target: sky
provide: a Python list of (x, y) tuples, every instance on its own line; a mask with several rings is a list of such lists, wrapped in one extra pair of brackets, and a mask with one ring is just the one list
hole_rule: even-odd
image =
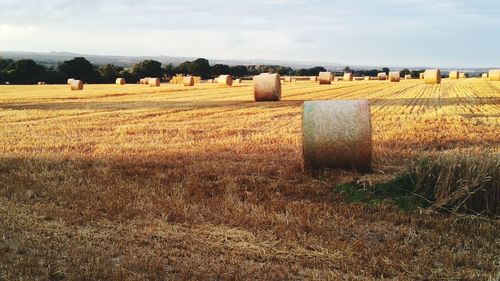
[(500, 0), (398, 0), (306, 0), (248, 0), (244, 1), (214, 0), (187, 0), (177, 1), (143, 0), (88, 0), (84, 1), (52, 0), (0, 0), (0, 51), (50, 52), (57, 51), (99, 55), (201, 57), (211, 59), (239, 59), (252, 60), (263, 59), (305, 62), (323, 62), (365, 66), (500, 67)]

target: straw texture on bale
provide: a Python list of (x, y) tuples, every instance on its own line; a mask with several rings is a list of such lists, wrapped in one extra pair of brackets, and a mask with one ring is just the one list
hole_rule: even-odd
[(344, 81), (353, 81), (353, 74), (351, 73), (344, 73), (343, 77), (344, 79)]
[(123, 78), (117, 78), (115, 82), (117, 85), (125, 85), (126, 83), (125, 79)]
[(233, 79), (231, 75), (220, 75), (217, 80), (219, 85), (232, 86), (233, 84)]
[(419, 76), (420, 80), (423, 80), (425, 77), (424, 73), (420, 73)]
[(400, 72), (396, 71), (393, 71), (389, 73), (389, 78), (390, 82), (400, 82)]
[(457, 71), (450, 71), (449, 76), (450, 79), (459, 79), (459, 72)]
[(413, 78), (412, 77), (411, 75), (405, 75), (405, 80), (409, 80)]
[(188, 76), (183, 78), (183, 85), (186, 86), (194, 86), (195, 82), (193, 77), (192, 76)]
[(160, 79), (158, 78), (149, 78), (148, 81), (149, 86), (152, 87), (159, 87), (161, 83)]
[(425, 84), (440, 84), (441, 82), (441, 73), (439, 69), (432, 69), (430, 70), (426, 70), (424, 76), (424, 80)]
[(332, 73), (330, 72), (320, 72), (319, 75), (318, 80), (319, 78), (319, 84), (331, 84), (333, 77)]
[(277, 101), (281, 100), (281, 83), (280, 78), (278, 74), (259, 74), (261, 75), (254, 76), (253, 80), (254, 84), (254, 97), (255, 101)]
[(194, 82), (196, 84), (200, 84), (201, 82), (201, 77), (199, 76), (193, 76)]
[(492, 81), (500, 81), (500, 69), (492, 69), (491, 71), (490, 69), (488, 76), (489, 76), (489, 80)]
[(488, 77), (488, 73), (482, 73), (482, 77), (483, 79), (487, 79)]
[(72, 80), (70, 83), (70, 87), (72, 91), (77, 90), (83, 90), (83, 85), (84, 87), (83, 81), (79, 80)]
[(377, 76), (378, 80), (387, 80), (387, 74), (384, 72), (381, 72), (380, 74), (379, 72)]
[(303, 149), (304, 163), (305, 167), (314, 169), (329, 168), (354, 169), (363, 172), (371, 171), (372, 148), (371, 125), (371, 119), (369, 102), (366, 100), (332, 100), (330, 101), (309, 101), (304, 103), (303, 124), (303, 130), (304, 138)]

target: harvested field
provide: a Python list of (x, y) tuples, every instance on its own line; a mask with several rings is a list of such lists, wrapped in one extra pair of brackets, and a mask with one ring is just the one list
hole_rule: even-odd
[[(334, 187), (340, 183), (356, 182), (369, 188), (373, 184), (391, 180), (419, 157), (436, 157), (444, 153), (499, 156), (500, 152), (500, 82), (473, 78), (460, 80), (443, 79), (439, 85), (425, 85), (422, 80), (403, 80), (399, 83), (384, 81), (364, 81), (323, 85), (300, 81), (282, 85), (282, 101), (254, 103), (253, 83), (244, 81), (227, 88), (212, 84), (197, 84), (192, 87), (165, 84), (156, 89), (143, 85), (86, 85), (83, 91), (70, 91), (68, 85), (0, 86), (0, 280), (82, 280), (112, 279), (125, 280), (162, 279), (347, 279), (368, 280), (379, 278), (410, 280), (431, 279), (495, 280), (500, 274), (500, 224), (498, 219), (431, 212), (425, 209), (404, 211), (389, 203), (373, 205), (350, 203)], [(373, 174), (330, 170), (311, 174), (303, 170), (302, 149), (302, 105), (305, 100), (368, 99), (371, 105), (373, 140)]]

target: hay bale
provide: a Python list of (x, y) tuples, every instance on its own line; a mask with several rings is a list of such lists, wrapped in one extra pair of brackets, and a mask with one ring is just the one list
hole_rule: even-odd
[(126, 83), (125, 79), (123, 78), (117, 78), (115, 82), (115, 84), (120, 85), (125, 85)]
[(387, 80), (387, 74), (384, 72), (379, 72), (377, 76), (378, 80), (382, 80), (383, 81)]
[(10, 82), (5, 82), (5, 85), (10, 85)]
[(76, 79), (70, 78), (68, 79), (67, 80), (67, 85), (71, 85), (71, 83)]
[(194, 86), (195, 82), (193, 77), (192, 76), (188, 76), (183, 78), (183, 85), (186, 86)]
[(220, 75), (217, 80), (219, 85), (223, 85), (231, 87), (233, 84), (233, 79), (231, 75)]
[(491, 81), (500, 81), (500, 69), (491, 69), (493, 70), (489, 70), (489, 74), (488, 74), (490, 82)]
[(334, 77), (331, 72), (320, 72), (319, 75), (318, 80), (319, 78), (319, 84), (331, 84), (333, 77)]
[(199, 76), (193, 76), (194, 83), (196, 84), (200, 84), (201, 82), (201, 77)]
[(317, 82), (318, 81), (318, 77), (316, 76), (311, 76), (310, 79), (311, 82)]
[(464, 79), (468, 78), (468, 73), (463, 72), (459, 72), (459, 79)]
[(440, 84), (441, 82), (441, 73), (439, 69), (432, 69), (430, 70), (426, 70), (424, 74), (424, 80), (425, 84)]
[(390, 72), (389, 73), (389, 78), (390, 82), (400, 82), (400, 72), (398, 71), (392, 71)]
[(259, 74), (261, 75), (254, 76), (253, 80), (254, 84), (254, 97), (256, 102), (263, 101), (277, 101), (281, 100), (281, 82), (280, 78), (278, 74)]
[(459, 72), (457, 71), (450, 71), (449, 75), (449, 79), (459, 79)]
[(291, 83), (292, 81), (292, 77), (288, 76), (285, 76), (284, 78), (284, 82)]
[(70, 88), (72, 91), (79, 90), (83, 90), (84, 83), (82, 83), (84, 82), (80, 80), (76, 80), (72, 79), (74, 80), (70, 81)]
[(420, 80), (424, 80), (425, 76), (424, 73), (420, 73), (419, 76)]
[(366, 81), (370, 81), (371, 79), (371, 77), (369, 76), (365, 76), (364, 79)]
[(482, 76), (480, 76), (484, 79), (488, 79), (488, 73), (482, 73)]
[(304, 103), (303, 124), (303, 130), (304, 138), (303, 149), (304, 163), (306, 167), (315, 169), (330, 168), (355, 169), (359, 171), (366, 172), (371, 170), (372, 148), (371, 123), (370, 107), (368, 100), (332, 100), (330, 101), (309, 101)]
[(343, 77), (343, 81), (353, 81), (353, 74), (351, 73), (344, 73)]
[(159, 87), (161, 84), (160, 78), (149, 78), (148, 81), (148, 85), (151, 87)]
[(46, 83), (42, 82), (39, 82), (36, 84), (40, 85), (44, 85)]
[(407, 80), (411, 80), (412, 78), (412, 76), (410, 75), (405, 75), (405, 78), (403, 79)]

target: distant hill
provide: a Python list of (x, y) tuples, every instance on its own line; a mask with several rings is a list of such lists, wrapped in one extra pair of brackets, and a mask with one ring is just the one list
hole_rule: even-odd
[[(0, 57), (15, 59), (33, 59), (38, 63), (48, 67), (52, 66), (56, 66), (65, 60), (69, 60), (75, 57), (84, 57), (92, 63), (96, 65), (112, 64), (124, 67), (129, 67), (141, 61), (148, 59), (159, 61), (163, 64), (170, 64), (177, 65), (183, 62), (195, 60), (197, 57), (181, 57), (159, 56), (122, 56), (100, 55), (93, 55), (64, 52), (50, 52), (46, 53), (30, 52), (0, 51)], [(261, 59), (249, 60), (229, 60), (205, 58), (209, 60), (211, 65), (217, 64), (236, 65), (277, 65), (291, 67), (295, 69), (308, 68), (319, 66), (325, 67), (326, 69), (340, 71), (349, 64), (321, 62), (299, 62), (280, 60), (265, 60)], [(384, 66), (371, 66), (349, 65), (351, 69), (361, 70), (376, 69), (380, 69), (383, 67), (388, 67), (394, 70), (400, 70), (405, 67)], [(465, 71), (471, 73), (477, 73), (486, 72), (488, 68), (464, 68), (459, 70)], [(422, 66), (420, 67), (411, 67), (410, 70), (416, 70), (430, 68)], [(447, 72), (455, 69), (449, 69), (443, 68), (442, 71)]]

